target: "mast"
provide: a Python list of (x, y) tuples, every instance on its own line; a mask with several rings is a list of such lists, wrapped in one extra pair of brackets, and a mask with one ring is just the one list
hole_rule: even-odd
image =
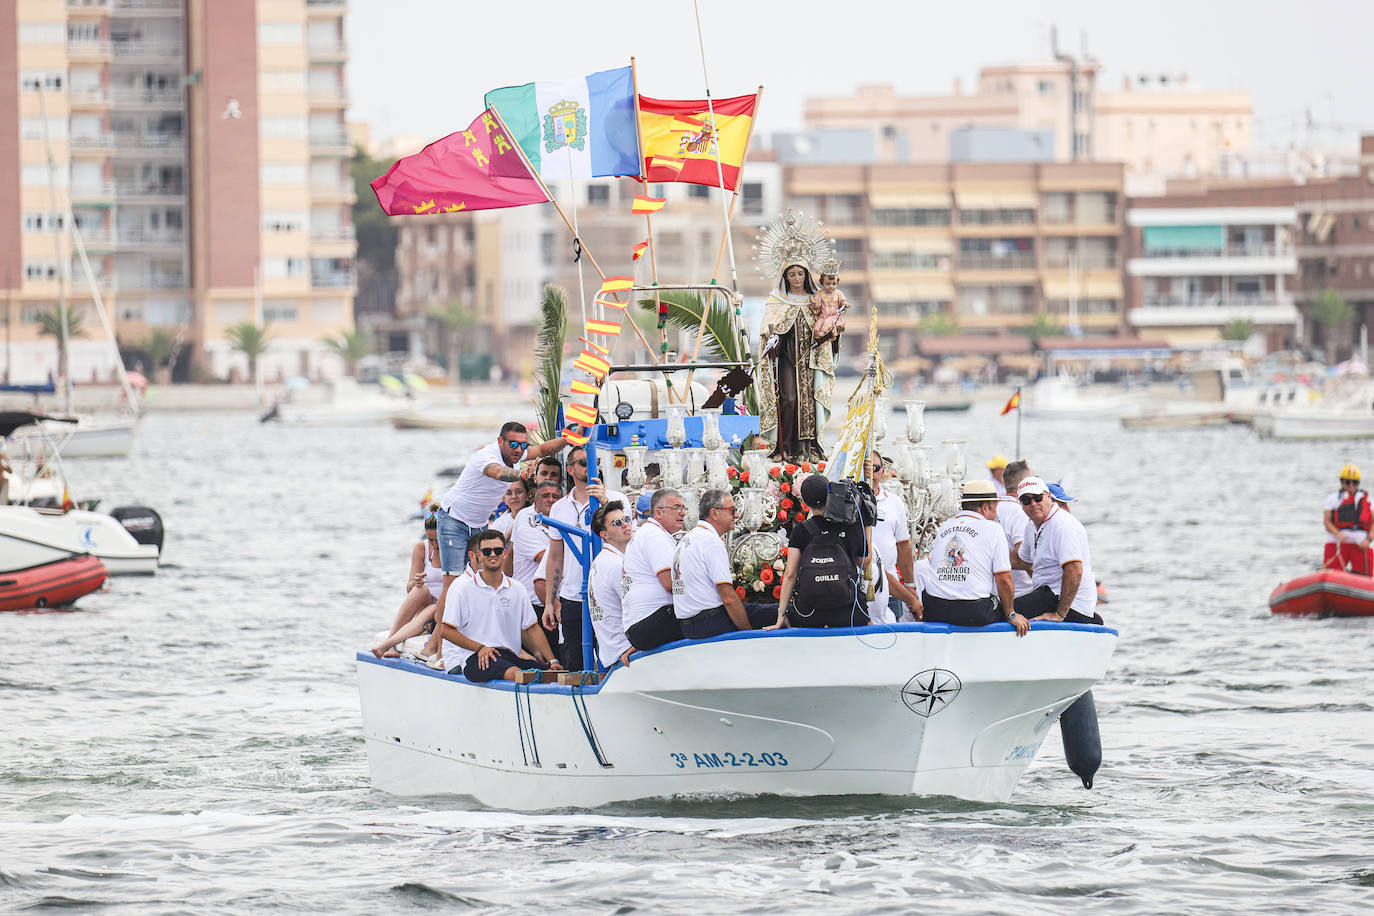
[[(62, 244), (63, 232), (54, 225), (54, 244), (58, 265), (60, 337), (59, 344), (65, 371), (63, 375), (63, 394), (64, 412), (69, 416), (73, 411), (73, 399), (72, 372), (69, 343), (70, 339), (70, 330), (67, 294), (67, 280), (70, 267), (70, 259)], [(56, 195), (56, 168), (51, 145), (46, 102), (46, 91), (41, 84), (38, 91), (43, 129), (43, 139), (48, 171), (48, 184), (50, 204), (50, 218), (56, 221), (59, 217)], [(70, 206), (65, 211), (70, 214)]]
[(736, 263), (729, 217), (729, 207), (724, 195), (723, 168), (720, 149), (720, 141), (709, 84), (704, 46), (704, 41), (698, 0), (693, 0), (694, 9), (697, 25), (700, 55), (702, 64), (704, 83), (712, 134), (715, 142), (718, 177), (718, 186), (721, 191), (722, 212), (724, 217), (726, 242), (729, 255), (732, 291), (738, 293), (739, 289)]

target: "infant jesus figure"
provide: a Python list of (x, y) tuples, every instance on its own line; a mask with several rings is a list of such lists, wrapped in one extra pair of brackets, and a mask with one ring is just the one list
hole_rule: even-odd
[(813, 334), (813, 347), (836, 341), (845, 328), (844, 312), (848, 307), (848, 303), (843, 292), (838, 287), (838, 264), (827, 264), (823, 266), (831, 269), (820, 274), (820, 288), (813, 296), (817, 311)]

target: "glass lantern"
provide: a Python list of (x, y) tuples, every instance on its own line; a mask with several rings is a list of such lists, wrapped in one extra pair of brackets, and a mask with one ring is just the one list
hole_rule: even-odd
[(914, 443), (919, 443), (923, 440), (925, 433), (924, 413), (926, 406), (926, 402), (922, 400), (913, 400), (904, 403), (907, 414), (906, 432), (909, 439)]
[(888, 412), (888, 403), (887, 398), (881, 396), (876, 399), (873, 416), (872, 442), (876, 445), (886, 439), (888, 428), (887, 422)]
[(953, 438), (942, 440), (942, 445), (946, 447), (947, 451), (946, 471), (956, 486), (963, 481), (966, 473), (966, 464), (964, 450), (968, 440), (964, 439)]
[(684, 472), (683, 454), (680, 450), (665, 450), (662, 457), (662, 470), (663, 486), (668, 488), (679, 489), (683, 487), (684, 483), (683, 470)]
[(709, 450), (724, 448), (724, 441), (719, 428), (719, 421), (720, 413), (719, 408), (712, 408), (701, 411), (701, 417), (703, 421), (702, 445)]
[(684, 531), (690, 530), (696, 527), (699, 519), (699, 510), (700, 490), (694, 487), (683, 487), (680, 492), (687, 511), (684, 520)]
[(685, 460), (685, 483), (692, 486), (697, 486), (704, 480), (706, 468), (705, 463), (705, 449), (697, 447), (683, 449)]
[(933, 447), (924, 445), (913, 445), (914, 457), (914, 482), (923, 486), (930, 471), (929, 454)]
[(679, 404), (674, 404), (668, 406), (668, 414), (665, 438), (668, 444), (674, 449), (680, 449), (686, 443), (686, 431), (685, 426), (686, 406)]
[(749, 475), (748, 486), (761, 488), (765, 485), (769, 464), (769, 449), (755, 449), (743, 452), (743, 457), (745, 470)]
[(711, 449), (706, 453), (707, 479), (710, 487), (714, 489), (727, 489), (729, 485), (728, 468), (728, 459), (729, 453), (722, 443), (720, 446)]
[(626, 459), (626, 485), (632, 488), (641, 489), (647, 484), (647, 477), (646, 460), (648, 448), (644, 446), (628, 446), (623, 449)]

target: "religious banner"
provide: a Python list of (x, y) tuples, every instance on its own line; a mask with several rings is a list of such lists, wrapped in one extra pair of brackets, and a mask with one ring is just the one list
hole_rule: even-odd
[(390, 215), (414, 215), (504, 208), (546, 202), (549, 198), (491, 112), (487, 109), (467, 129), (451, 134), (430, 144), (418, 153), (398, 160), (384, 175), (370, 182), (381, 208)]
[(544, 180), (609, 176), (638, 176), (640, 169), (639, 146), (635, 120), (632, 68), (626, 67), (566, 80), (537, 82), (494, 90), (486, 94), (485, 104), (497, 110), (536, 171)]
[[(723, 175), (725, 189), (735, 191), (744, 160), (757, 101), (756, 94), (712, 101), (715, 119), (714, 130), (710, 122), (711, 111), (706, 100), (659, 100), (640, 95), (639, 100), (641, 129), (645, 165), (644, 176), (648, 182), (682, 182), (717, 187)], [(717, 149), (721, 158), (718, 172)]]

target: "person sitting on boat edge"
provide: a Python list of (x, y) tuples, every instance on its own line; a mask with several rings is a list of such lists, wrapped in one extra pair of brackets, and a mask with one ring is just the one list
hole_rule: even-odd
[[(564, 535), (559, 529), (550, 526), (547, 570), (550, 595), (541, 621), (546, 631), (556, 625), (561, 626), (560, 659), (566, 670), (580, 670), (582, 666), (583, 565), (571, 550), (565, 548)], [(622, 495), (613, 491), (608, 492), (597, 480), (589, 480), (586, 446), (575, 446), (567, 454), (567, 467), (570, 490), (550, 510), (549, 518), (571, 527), (589, 531), (591, 502), (594, 498), (600, 505), (618, 499), (624, 505), (629, 501)], [(589, 551), (584, 551), (584, 556), (589, 564)]]
[(878, 596), (883, 602), (870, 609), (870, 619), (879, 620), (874, 611), (883, 611), (883, 621), (893, 623), (908, 614), (913, 620), (921, 620), (921, 600), (905, 583), (914, 580), (914, 567), (907, 511), (901, 496), (883, 488), (883, 482), (893, 477), (892, 463), (874, 450), (869, 457), (868, 471), (876, 497), (877, 521), (873, 528), (872, 548), (879, 561), (882, 578)]
[(723, 538), (735, 525), (737, 511), (731, 493), (722, 489), (709, 489), (702, 493), (699, 502), (699, 522), (678, 543), (674, 553), (671, 570), (674, 612), (687, 639), (703, 639), (738, 630), (760, 629), (776, 623), (777, 613), (771, 605), (745, 605), (735, 590), (730, 560)]
[[(504, 554), (507, 548), (506, 536), (499, 531), (485, 530), (473, 534), (469, 542), (469, 561), (477, 570), (467, 569), (448, 591), (440, 630), (443, 641), (444, 667), (451, 675), (460, 673), (470, 681), (515, 680), (516, 672), (523, 669), (561, 670), (534, 615), (529, 597), (523, 586), (503, 573)], [(533, 660), (520, 656), (521, 646), (533, 655)]]
[(522, 423), (511, 421), (501, 427), (497, 440), (480, 447), (467, 462), (458, 478), (442, 498), (438, 532), (440, 553), (445, 577), (439, 605), (446, 607), (446, 595), (455, 579), (464, 572), (469, 538), (476, 532), (485, 529), (492, 513), (500, 503), (508, 484), (520, 479), (521, 473), (517, 466), (523, 461), (534, 460), (557, 452), (566, 446), (566, 440), (560, 435), (530, 448), (527, 429)]
[(1005, 621), (1011, 623), (1020, 637), (1029, 630), (1029, 621), (1015, 610), (1009, 550), (1004, 532), (996, 520), (998, 497), (992, 480), (976, 480), (964, 483), (961, 495), (961, 511), (941, 525), (932, 543), (930, 554), (934, 574), (921, 596), (925, 612), (924, 621), (974, 627)]
[(676, 540), (684, 524), (686, 508), (681, 492), (671, 488), (662, 488), (654, 492), (650, 502), (650, 517), (637, 531), (624, 554), (623, 621), (626, 637), (638, 651), (648, 651), (684, 637), (681, 626), (674, 612), (671, 573)]
[[(858, 593), (859, 571), (868, 552), (861, 518), (847, 525), (831, 521), (824, 515), (829, 493), (829, 482), (823, 474), (811, 474), (802, 480), (797, 493), (812, 516), (792, 529), (788, 542), (787, 561), (780, 588), (776, 626), (815, 627), (867, 626), (870, 620)], [(832, 571), (838, 569), (838, 579)]]
[(438, 504), (431, 504), (423, 522), (424, 537), (414, 545), (407, 582), (407, 593), (386, 638), (370, 651), (377, 657), (397, 657), (395, 647), (409, 638), (433, 629), (438, 606), (437, 601), (442, 588), (443, 575), (438, 554), (437, 522), (439, 509)]
[[(548, 529), (536, 520), (537, 515), (548, 515), (552, 507), (562, 495), (561, 485), (556, 481), (546, 481), (536, 485), (532, 504), (524, 508), (516, 517), (509, 543), (507, 573), (523, 585), (529, 593), (537, 616), (542, 620), (546, 602), (546, 563), (549, 544)], [(546, 638), (556, 652), (558, 629), (556, 624), (550, 629), (544, 628)]]
[(1031, 571), (1033, 590), (1013, 601), (1016, 611), (1031, 620), (1066, 621), (1076, 623), (1102, 624), (1102, 617), (1095, 612), (1097, 595), (1086, 531), (1076, 517), (1054, 504), (1048, 485), (1041, 477), (1032, 476), (1024, 478), (1018, 487), (1017, 495), (1032, 526), (1012, 562), (1015, 567)]
[(1371, 548), (1371, 510), (1368, 494), (1360, 488), (1361, 472), (1357, 466), (1348, 464), (1341, 468), (1339, 480), (1340, 489), (1326, 498), (1323, 509), (1323, 524), (1327, 535), (1323, 555), (1323, 568), (1344, 570), (1363, 575), (1374, 575), (1374, 552)]
[(634, 534), (634, 527), (626, 513), (624, 504), (618, 500), (613, 500), (598, 508), (591, 521), (591, 532), (602, 539), (602, 548), (593, 561), (589, 572), (588, 599), (598, 657), (603, 667), (609, 668), (618, 661), (627, 665), (629, 656), (634, 650), (624, 633), (622, 595), (624, 552)]
[[(1015, 557), (1029, 529), (1033, 529), (1015, 493), (1021, 481), (1034, 473), (1026, 461), (1019, 459), (1008, 464), (1003, 473), (1003, 480), (1009, 493), (999, 498), (997, 509), (997, 521), (1004, 530), (1011, 556)], [(1013, 560), (1012, 579), (1014, 596), (1018, 597), (1033, 590), (1032, 580), (1028, 571), (1017, 568)]]

